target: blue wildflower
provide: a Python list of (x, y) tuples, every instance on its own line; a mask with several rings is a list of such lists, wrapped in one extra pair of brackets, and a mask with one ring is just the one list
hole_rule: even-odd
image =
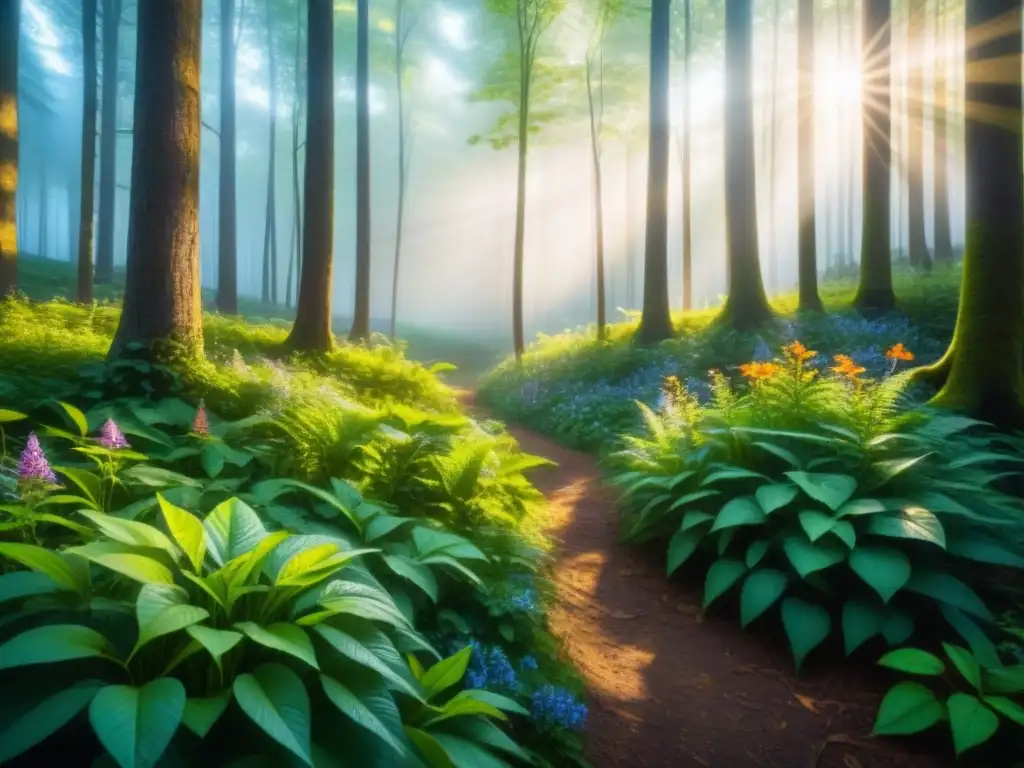
[(520, 669), (523, 671), (536, 671), (539, 666), (536, 658), (532, 655), (526, 655), (520, 659)]
[(470, 662), (465, 678), (467, 688), (492, 688), (503, 689), (514, 692), (519, 690), (520, 685), (516, 671), (502, 648), (498, 646), (484, 646), (475, 639), (471, 639), (468, 646), (472, 649)]
[(531, 700), (531, 714), (536, 723), (542, 726), (562, 728), (570, 730), (580, 730), (584, 727), (588, 713), (586, 705), (579, 701), (576, 696), (566, 689), (547, 684), (543, 686), (533, 693)]

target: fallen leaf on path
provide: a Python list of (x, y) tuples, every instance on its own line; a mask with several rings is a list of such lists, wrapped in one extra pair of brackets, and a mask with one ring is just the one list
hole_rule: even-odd
[(795, 699), (806, 709), (812, 713), (818, 715), (820, 711), (817, 706), (815, 701), (809, 697), (797, 693), (793, 693)]

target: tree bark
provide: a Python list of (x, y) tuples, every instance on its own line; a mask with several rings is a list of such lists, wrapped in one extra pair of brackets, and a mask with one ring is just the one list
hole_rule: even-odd
[(301, 271), (302, 225), (302, 218), (299, 173), (299, 132), (301, 120), (302, 99), (300, 57), (302, 36), (301, 13), (302, 3), (296, 3), (296, 38), (294, 68), (294, 97), (292, 113), (292, 174), (293, 196), (293, 248), (289, 263), (286, 291), (286, 306), (291, 307), (293, 292), (293, 269), (296, 274)]
[(96, 25), (97, 19), (97, 0), (83, 0), (82, 15), (83, 59), (83, 113), (81, 143), (80, 211), (77, 250), (77, 276), (76, 301), (87, 305), (93, 301), (93, 215), (96, 139), (97, 77)]
[(348, 340), (356, 342), (364, 341), (370, 337), (371, 246), (371, 188), (370, 165), (368, 33), (369, 0), (357, 0), (356, 113), (356, 195), (357, 199), (355, 300), (352, 325)]
[(216, 300), (218, 310), (225, 314), (236, 314), (238, 310), (237, 293), (237, 228), (236, 179), (236, 91), (235, 0), (221, 0), (220, 47), (220, 129), (218, 219), (218, 278)]
[(398, 120), (398, 196), (397, 205), (394, 262), (392, 280), (391, 311), (389, 331), (391, 340), (397, 339), (396, 331), (400, 277), (400, 268), (405, 200), (408, 174), (407, 161), (407, 131), (404, 98), (404, 49), (407, 33), (407, 22), (404, 0), (396, 0), (395, 11), (395, 59)]
[(935, 65), (935, 116), (933, 121), (934, 131), (934, 158), (935, 170), (933, 178), (934, 186), (934, 263), (951, 264), (954, 259), (951, 238), (951, 227), (948, 182), (948, 113), (950, 100), (947, 76), (947, 64), (944, 53), (947, 46), (947, 30), (940, 3), (936, 1), (935, 32), (935, 49), (940, 52)]
[[(853, 255), (855, 247), (854, 212), (855, 189), (856, 183), (854, 166), (848, 162), (846, 166), (846, 193), (844, 214), (846, 218), (846, 235), (844, 263), (852, 265), (856, 262)], [(856, 0), (850, 0), (849, 8), (850, 24), (849, 50), (852, 55), (856, 52), (857, 44)], [(852, 139), (855, 135), (851, 114), (846, 114), (844, 121), (847, 127), (846, 137)], [(847, 113), (851, 111), (848, 106)], [(850, 145), (855, 144), (851, 140)]]
[(768, 263), (768, 283), (772, 291), (778, 291), (778, 246), (776, 234), (776, 198), (777, 182), (776, 173), (778, 134), (777, 128), (778, 110), (778, 99), (779, 41), (781, 6), (780, 0), (774, 0), (773, 17), (772, 60), (771, 78), (773, 83), (769, 126), (770, 134), (769, 153), (769, 191), (768, 236), (766, 240), (769, 246)]
[(892, 285), (890, 241), (890, 200), (891, 180), (890, 111), (891, 107), (890, 62), (891, 57), (890, 0), (863, 0), (863, 60), (873, 62), (870, 72), (864, 74), (862, 86), (864, 176), (861, 257), (859, 284), (853, 303), (861, 312), (883, 312), (893, 309), (896, 303)]
[(925, 0), (913, 0), (909, 6), (908, 35), (909, 74), (907, 116), (909, 129), (908, 180), (909, 193), (908, 212), (908, 257), (911, 267), (928, 271), (931, 267), (931, 260), (928, 250), (926, 235), (924, 189), (924, 119), (925, 83), (923, 59), (926, 45), (925, 32)]
[(799, 309), (806, 311), (821, 311), (823, 307), (818, 290), (816, 248), (815, 148), (814, 67), (814, 0), (798, 0), (798, 92), (797, 96), (798, 192), (799, 229), (798, 234), (798, 279)]
[(110, 352), (112, 358), (131, 352), (136, 344), (146, 347), (174, 341), (185, 354), (202, 355), (202, 324), (199, 261), (199, 176), (201, 125), (200, 75), (201, 67), (201, 0), (177, 0), (173, 4), (157, 0), (138, 0), (138, 45), (134, 113), (135, 119), (126, 285), (123, 309)]
[[(596, 280), (596, 307), (598, 339), (603, 341), (606, 336), (606, 326), (607, 322), (606, 309), (603, 208), (601, 153), (599, 121), (594, 98), (593, 71), (592, 57), (589, 51), (586, 61), (586, 80), (589, 112), (595, 220)], [(599, 44), (603, 46), (603, 30), (602, 39)], [(603, 88), (603, 82), (599, 87)]]
[(634, 217), (634, 170), (632, 137), (627, 137), (625, 151), (625, 182), (623, 186), (626, 196), (623, 207), (625, 218), (626, 241), (625, 270), (626, 306), (630, 309), (635, 309), (637, 305), (635, 244)]
[[(1021, 144), (1022, 98), (1019, 64), (1021, 57), (1021, 0), (969, 0), (966, 6), (967, 39), (972, 43), (966, 50), (966, 71), (983, 64), (991, 74), (992, 62), (1006, 62), (993, 80), (967, 76), (965, 100), (968, 106), (965, 136), (967, 229), (959, 310), (953, 338), (945, 356), (934, 368), (949, 374), (931, 405), (952, 409), (1007, 429), (1024, 428), (1024, 259), (1020, 258), (1024, 247), (1024, 151)], [(971, 36), (971, 31), (991, 24), (997, 19), (1007, 22), (998, 38)]]
[(0, 0), (0, 173), (5, 183), (0, 184), (0, 299), (17, 290), (18, 242), (17, 199), (19, 150), (18, 79), (18, 49), (20, 25), (20, 0)]
[(691, 79), (690, 70), (692, 54), (692, 0), (684, 0), (684, 73), (682, 158), (683, 194), (682, 236), (683, 241), (682, 282), (682, 310), (687, 311), (692, 309), (692, 264), (693, 260), (692, 247), (692, 217), (691, 192), (692, 170), (690, 121), (691, 109)]
[(122, 9), (122, 0), (103, 0), (102, 39), (103, 72), (102, 77), (100, 154), (99, 169), (99, 197), (95, 283), (108, 285), (113, 282), (116, 196), (117, 138), (119, 63), (119, 31)]
[(670, 15), (670, 0), (653, 0), (651, 18), (649, 117), (648, 177), (642, 314), (639, 329), (639, 338), (643, 344), (653, 344), (671, 337), (672, 333), (667, 277), (668, 178), (670, 117), (669, 112), (670, 51), (671, 20)]
[(263, 263), (264, 267), (263, 294), (263, 303), (277, 304), (277, 282), (278, 278), (277, 259), (276, 206), (276, 143), (277, 115), (276, 62), (271, 21), (271, 6), (268, 0), (266, 7), (266, 26), (268, 62), (269, 126), (268, 151), (268, 170)]
[(729, 293), (722, 312), (722, 320), (738, 330), (749, 330), (759, 326), (771, 318), (772, 312), (765, 293), (759, 259), (753, 124), (752, 66), (752, 0), (731, 0), (726, 6), (726, 52), (725, 145), (727, 257), (729, 268)]
[(305, 145), (304, 200), (305, 211), (299, 289), (295, 321), (285, 346), (295, 351), (328, 352), (333, 344), (331, 325), (331, 303), (333, 288), (333, 241), (334, 139), (335, 121), (334, 98), (334, 17), (333, 0), (307, 0), (307, 112)]

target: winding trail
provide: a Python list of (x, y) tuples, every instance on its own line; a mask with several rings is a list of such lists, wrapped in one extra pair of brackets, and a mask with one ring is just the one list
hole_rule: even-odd
[[(551, 502), (551, 533), (558, 543), (554, 579), (559, 600), (550, 615), (551, 626), (588, 683), (591, 712), (587, 729), (587, 757), (596, 768), (892, 768), (937, 768), (942, 763), (902, 750), (903, 745), (868, 738), (884, 682), (870, 669), (818, 669), (810, 661), (797, 679), (784, 641), (773, 643), (738, 628), (734, 605), (703, 616), (699, 589), (666, 579), (659, 558), (620, 543), (614, 500), (591, 456), (568, 450), (526, 429), (508, 426), (524, 451), (552, 459), (559, 466), (532, 471), (531, 478)], [(476, 410), (472, 392), (460, 391), (460, 397), (471, 410)]]

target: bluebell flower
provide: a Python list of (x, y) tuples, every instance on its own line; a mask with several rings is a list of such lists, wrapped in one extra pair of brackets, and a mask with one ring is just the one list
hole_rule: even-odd
[(535, 722), (542, 727), (549, 727), (562, 728), (570, 730), (581, 730), (585, 725), (588, 713), (586, 705), (579, 701), (576, 696), (566, 689), (547, 684), (543, 686), (534, 692), (531, 698), (531, 714)]
[(475, 639), (471, 639), (468, 644), (472, 650), (471, 657), (465, 679), (467, 688), (479, 688), (500, 689), (515, 692), (521, 688), (516, 671), (502, 648), (498, 646), (484, 646)]
[(537, 660), (533, 655), (526, 655), (520, 659), (520, 669), (523, 671), (536, 671), (539, 667)]

